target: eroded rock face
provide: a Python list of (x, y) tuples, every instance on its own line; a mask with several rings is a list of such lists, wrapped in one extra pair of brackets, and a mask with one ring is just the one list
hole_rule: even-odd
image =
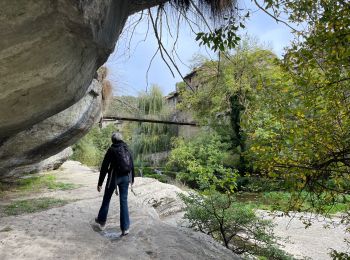
[(82, 0), (78, 1), (64, 0), (59, 1), (55, 0), (2, 0), (0, 6), (0, 141), (43, 120), (60, 112), (80, 100), (86, 92), (98, 67), (102, 65), (113, 50), (115, 44), (128, 16), (130, 0)]
[[(102, 103), (108, 104), (108, 96), (112, 94), (110, 84), (97, 79), (96, 71), (106, 60), (111, 53), (129, 15), (136, 12), (167, 1), (165, 0), (75, 0), (1, 0), (0, 5), (0, 179), (18, 176), (21, 170), (32, 169), (32, 166), (61, 151), (81, 138), (100, 117)], [(101, 85), (105, 86), (101, 95)]]
[(17, 169), (28, 169), (26, 166), (37, 163), (61, 151), (65, 148), (73, 144), (83, 136), (91, 127), (95, 123), (100, 119), (102, 108), (102, 83), (94, 79), (84, 97), (77, 103), (65, 110), (6, 139), (0, 146), (0, 179), (7, 179), (16, 177), (20, 174), (26, 173), (26, 171), (21, 172)]
[[(30, 164), (22, 166), (20, 166), (10, 170), (10, 174), (13, 178), (16, 177), (23, 177), (24, 172), (25, 173), (34, 173), (41, 172), (58, 169), (62, 164), (68, 160), (73, 153), (73, 151), (71, 147), (69, 147), (56, 154), (44, 160), (37, 163)], [(13, 180), (8, 178), (5, 180), (10, 181)]]
[(58, 153), (81, 138), (101, 116), (102, 102), (102, 89), (103, 80), (93, 80), (98, 67), (102, 65), (113, 50), (117, 39), (124, 25), (129, 13), (129, 0), (90, 0), (82, 1), (60, 0), (21, 0), (17, 1), (5, 0), (0, 2), (0, 179), (6, 179), (44, 168), (42, 160)]

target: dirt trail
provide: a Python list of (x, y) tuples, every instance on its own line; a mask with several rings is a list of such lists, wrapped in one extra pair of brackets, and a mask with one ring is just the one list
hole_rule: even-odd
[[(46, 192), (35, 196), (42, 197), (52, 197), (72, 200), (76, 200), (64, 206), (37, 213), (0, 218), (0, 230), (6, 230), (0, 233), (0, 259), (116, 259), (236, 259), (240, 259), (228, 250), (208, 237), (185, 228), (181, 228), (163, 221), (171, 218), (180, 208), (179, 202), (175, 200), (177, 188), (171, 185), (161, 184), (150, 179), (136, 178), (134, 190), (137, 196), (130, 193), (129, 204), (132, 224), (129, 235), (121, 238), (119, 228), (119, 209), (116, 195), (112, 199), (107, 228), (104, 232), (95, 232), (90, 224), (96, 215), (100, 205), (103, 194), (96, 191), (96, 186), (98, 174), (94, 171), (75, 162), (67, 161), (57, 173), (58, 180), (81, 185), (78, 189), (64, 191)], [(155, 206), (157, 211), (148, 204)]]

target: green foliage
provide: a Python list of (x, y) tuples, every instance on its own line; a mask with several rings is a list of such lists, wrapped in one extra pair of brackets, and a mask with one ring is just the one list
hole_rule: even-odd
[(267, 178), (262, 176), (239, 176), (237, 179), (237, 191), (254, 192), (278, 191), (285, 190), (289, 190), (291, 186), (282, 179)]
[(50, 190), (68, 190), (76, 188), (76, 185), (69, 183), (58, 182), (56, 176), (54, 175), (44, 175), (42, 176), (32, 177), (24, 179), (19, 180), (19, 181), (16, 185), (17, 189), (21, 191), (38, 191), (46, 188)]
[(266, 173), (273, 177), (283, 178), (293, 185), (295, 190), (305, 190), (315, 193), (323, 193), (327, 189), (329, 199), (328, 204), (336, 194), (346, 192), (350, 180), (348, 160), (350, 129), (350, 121), (347, 114), (350, 108), (350, 103), (342, 89), (320, 88), (315, 92), (310, 82), (302, 84), (290, 73), (282, 71), (273, 75), (269, 81), (262, 82), (252, 99), (251, 106), (242, 119), (242, 126), (249, 139), (250, 146), (246, 157), (254, 162), (256, 169)]
[(349, 153), (350, 149), (350, 101), (349, 97), (350, 81), (350, 67), (349, 63), (350, 53), (348, 49), (350, 24), (349, 16), (350, 4), (345, 1), (283, 1), (268, 0), (264, 8), (272, 10), (274, 16), (279, 17), (282, 11), (293, 23), (303, 23), (303, 30), (296, 32), (296, 39), (287, 51), (278, 73), (271, 74), (270, 79), (258, 82), (258, 87), (252, 98), (251, 106), (242, 119), (242, 125), (251, 143), (247, 158), (254, 161), (256, 168), (274, 177), (278, 176), (287, 180), (293, 184), (295, 190), (304, 190), (315, 194), (319, 193), (322, 200), (327, 206), (338, 194), (347, 193), (349, 187), (350, 177)]
[[(121, 130), (123, 134), (124, 140), (128, 143), (133, 154), (135, 165), (140, 166), (148, 165), (147, 158), (149, 154), (166, 151), (170, 149), (171, 137), (177, 134), (177, 128), (166, 124), (144, 123), (130, 123), (124, 124)], [(74, 153), (72, 158), (81, 162), (89, 166), (100, 166), (106, 151), (111, 144), (110, 137), (113, 132), (118, 131), (114, 125), (109, 125), (101, 130), (97, 126), (92, 128), (90, 132), (73, 147)], [(127, 104), (133, 107), (133, 111), (129, 111), (133, 116), (145, 118), (162, 120), (163, 119), (168, 119), (170, 112), (164, 101), (162, 93), (157, 85), (152, 87), (149, 93), (141, 93), (138, 98), (124, 97), (119, 97), (114, 100), (114, 108), (123, 107), (124, 111)], [(115, 113), (111, 108), (108, 113)]]
[[(237, 23), (237, 19), (232, 16), (228, 16), (223, 18), (225, 20), (225, 24), (214, 30), (206, 33), (204, 32), (200, 32), (196, 34), (196, 41), (199, 41), (199, 45), (205, 45), (211, 49), (216, 52), (217, 50), (222, 51), (228, 50), (236, 47), (241, 39), (237, 34), (239, 28), (246, 28), (242, 22)], [(249, 12), (243, 17), (245, 18), (249, 17)]]
[[(332, 214), (339, 212), (347, 212), (350, 208), (350, 196), (346, 196), (340, 195), (333, 198), (333, 201), (328, 201), (326, 197), (328, 193), (318, 194), (314, 194), (306, 192), (302, 192), (297, 194), (290, 192), (269, 192), (264, 194), (263, 201), (264, 205), (268, 205), (268, 209), (272, 210), (287, 211), (293, 210), (296, 206), (294, 205), (298, 204), (299, 211), (319, 213)], [(322, 212), (319, 212), (320, 204), (322, 205)]]
[[(350, 258), (350, 253), (348, 252), (340, 252), (336, 250), (332, 249), (329, 254), (332, 259), (335, 260), (349, 260)], [(350, 245), (350, 241), (348, 240), (346, 241), (348, 245)]]
[(117, 131), (117, 128), (111, 124), (106, 127), (101, 129), (97, 126), (95, 126), (81, 139), (73, 146), (73, 154), (72, 159), (79, 161), (84, 164), (90, 166), (100, 166), (106, 152), (108, 148), (111, 144), (111, 137), (112, 133)]
[(0, 182), (0, 195), (1, 195), (7, 191), (9, 189), (10, 185), (9, 184)]
[[(146, 123), (133, 123), (127, 124), (121, 129), (124, 139), (129, 145), (134, 157), (135, 165), (143, 164), (148, 154), (165, 151), (170, 149), (171, 137), (176, 134), (176, 127), (165, 124)], [(74, 153), (72, 159), (77, 160), (89, 166), (100, 166), (106, 152), (111, 143), (110, 136), (115, 132), (119, 130), (113, 124), (101, 129), (95, 126), (78, 143), (73, 146)], [(130, 106), (134, 106), (133, 115), (137, 117), (153, 119), (167, 119), (170, 115), (161, 91), (156, 85), (152, 87), (149, 93), (141, 93), (139, 97), (135, 98), (127, 97), (122, 98), (118, 97), (114, 103), (119, 103), (113, 107), (115, 108), (122, 106), (125, 111), (126, 103), (131, 103)], [(115, 113), (111, 108), (108, 113)]]
[(43, 198), (29, 199), (25, 200), (21, 200), (13, 202), (11, 204), (3, 206), (3, 211), (7, 216), (17, 215), (36, 212), (46, 210), (50, 208), (63, 206), (69, 202), (66, 200), (51, 198)]
[[(233, 54), (221, 58), (220, 63), (212, 61), (207, 61), (201, 64), (195, 71), (195, 75), (193, 80), (198, 81), (198, 88), (194, 90), (181, 86), (180, 91), (182, 98), (181, 109), (192, 111), (196, 120), (204, 125), (208, 125), (216, 131), (221, 137), (223, 141), (229, 143), (233, 154), (238, 155), (237, 159), (234, 166), (243, 174), (250, 170), (251, 166), (245, 158), (245, 151), (248, 145), (246, 135), (241, 127), (242, 116), (245, 112), (246, 108), (249, 108), (252, 97), (259, 86), (259, 80), (265, 81), (280, 70), (276, 63), (277, 59), (275, 55), (270, 51), (263, 49), (250, 38), (245, 38)], [(264, 67), (263, 71), (260, 69)]]
[(168, 180), (167, 176), (163, 175), (161, 175), (153, 173), (154, 174), (145, 174), (144, 177), (148, 177), (151, 178), (156, 179), (161, 182), (163, 183), (167, 183), (168, 181)]
[[(331, 214), (340, 213), (338, 212), (345, 213), (350, 210), (350, 196), (339, 195), (331, 202), (325, 200), (326, 194), (316, 194), (305, 192), (301, 192), (297, 193), (290, 191), (270, 191), (268, 192), (239, 192), (235, 194), (237, 201), (244, 203), (251, 204), (255, 208), (267, 210), (272, 211), (280, 211), (287, 212), (295, 209), (295, 204), (298, 204), (298, 208), (303, 212), (310, 212), (324, 215), (331, 218)], [(319, 204), (322, 204), (323, 211), (318, 211)]]
[(157, 169), (153, 167), (147, 167), (143, 166), (141, 167), (135, 167), (135, 172), (136, 176), (140, 176), (140, 172), (142, 173), (142, 177), (147, 177), (156, 179), (160, 181), (160, 182), (167, 183), (168, 181), (168, 176), (163, 174), (163, 172), (162, 170), (162, 174), (158, 174), (155, 170)]
[[(170, 149), (171, 141), (172, 136), (176, 135), (176, 127), (167, 124), (149, 123), (144, 122), (140, 123), (137, 123), (134, 127), (130, 145), (133, 153), (136, 164), (143, 164), (148, 154), (166, 151)], [(138, 104), (138, 116), (140, 117), (161, 120), (165, 120), (169, 118), (170, 112), (165, 103), (162, 92), (158, 86), (153, 85), (149, 93), (141, 93), (137, 100)]]
[(204, 133), (189, 141), (185, 140), (181, 138), (175, 139), (173, 145), (174, 146), (168, 159), (167, 168), (178, 173), (176, 177), (177, 179), (186, 183), (191, 187), (198, 188), (202, 190), (207, 189), (214, 189), (219, 188), (228, 191), (232, 191), (235, 187), (236, 172), (230, 168), (223, 167), (223, 159), (226, 157), (228, 146), (220, 141), (220, 139), (218, 135), (214, 133)]
[[(350, 179), (350, 165), (349, 161), (350, 147), (350, 100), (349, 96), (350, 82), (350, 53), (349, 48), (350, 36), (350, 1), (292, 0), (283, 1), (265, 0), (261, 6), (259, 0), (254, 3), (276, 19), (302, 25), (294, 30), (296, 36), (281, 62), (272, 57), (255, 66), (242, 62), (237, 66), (227, 66), (230, 72), (223, 75), (230, 75), (225, 82), (228, 87), (220, 89), (220, 73), (226, 70), (214, 65), (210, 71), (219, 71), (219, 77), (214, 81), (214, 73), (210, 74), (209, 82), (217, 83), (198, 95), (188, 99), (190, 105), (200, 111), (197, 115), (210, 123), (222, 124), (227, 122), (214, 118), (219, 114), (227, 114), (228, 99), (238, 92), (227, 91), (236, 84), (244, 90), (238, 95), (243, 98), (245, 111), (240, 120), (241, 131), (247, 136), (246, 149), (242, 155), (253, 164), (254, 170), (273, 178), (284, 179), (295, 192), (283, 199), (291, 201), (287, 210), (310, 210), (318, 213), (329, 212), (329, 205), (340, 203), (339, 196), (348, 194)], [(245, 69), (247, 64), (249, 68), (259, 68), (246, 75), (251, 76), (247, 82), (238, 69)], [(347, 254), (340, 253), (332, 257), (346, 258)], [(246, 81), (251, 88), (246, 92)]]
[(152, 85), (149, 93), (145, 92), (141, 93), (138, 98), (138, 109), (143, 112), (144, 115), (155, 115), (160, 112), (161, 112), (164, 107), (164, 101), (162, 92), (158, 86), (156, 85)]
[(89, 166), (96, 166), (99, 164), (101, 155), (99, 150), (95, 147), (92, 141), (87, 138), (82, 138), (78, 143), (74, 145), (73, 150), (74, 152), (72, 158), (74, 160), (80, 161), (82, 163)]
[(234, 252), (241, 254), (247, 252), (255, 255), (264, 256), (270, 259), (293, 259), (277, 247), (276, 242), (276, 238), (271, 231), (273, 227), (271, 221), (263, 220), (256, 216), (252, 207), (247, 204), (236, 202), (230, 194), (224, 194), (211, 190), (202, 195), (193, 193), (188, 196), (184, 195), (180, 195), (186, 206), (185, 218), (189, 220), (191, 227), (209, 235), (218, 240), (222, 241), (225, 246)]
[[(328, 196), (319, 196), (328, 198), (327, 205), (337, 193), (346, 193), (349, 187), (350, 177), (349, 155), (350, 147), (350, 119), (349, 115), (350, 107), (349, 91), (350, 85), (349, 66), (349, 16), (350, 4), (345, 1), (281, 1), (268, 0), (261, 6), (255, 1), (257, 5), (278, 19), (280, 15), (288, 18), (287, 22), (302, 23), (302, 31), (297, 27), (295, 40), (287, 51), (283, 61), (279, 61), (274, 55), (258, 48), (240, 48), (228, 59), (222, 58), (220, 66), (215, 62), (205, 62), (196, 72), (202, 80), (198, 90), (183, 91), (184, 97), (183, 108), (188, 107), (196, 112), (197, 119), (215, 128), (222, 137), (231, 135), (230, 139), (233, 145), (239, 143), (239, 133), (248, 140), (238, 146), (236, 153), (241, 153), (246, 162), (254, 166), (253, 170), (286, 180), (293, 185), (294, 189), (323, 194), (327, 190)], [(227, 115), (234, 115), (234, 108), (229, 101), (236, 96), (244, 109), (239, 122), (240, 130), (235, 119), (231, 118), (231, 127)]]
[[(68, 190), (77, 188), (77, 186), (71, 183), (58, 182), (56, 176), (51, 174), (46, 174), (44, 175), (36, 176), (18, 180), (17, 182), (5, 185), (6, 184), (0, 184), (0, 192), (9, 192), (13, 191), (20, 192), (38, 192), (44, 189), (55, 190)], [(3, 189), (1, 188), (3, 185)]]

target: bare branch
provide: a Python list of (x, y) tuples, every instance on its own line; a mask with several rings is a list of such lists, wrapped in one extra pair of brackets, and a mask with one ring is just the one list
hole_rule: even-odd
[(146, 91), (147, 93), (148, 83), (149, 83), (148, 79), (149, 71), (153, 62), (153, 61), (155, 57), (159, 51), (160, 50), (159, 45), (156, 51), (152, 57), (149, 63), (146, 74)]
[[(174, 78), (175, 76), (173, 72), (171, 67), (166, 59), (164, 58), (163, 51), (166, 51), (164, 47), (160, 37), (158, 33), (157, 25), (152, 15), (150, 10), (149, 9), (150, 15), (150, 17), (153, 28), (155, 35), (156, 38), (159, 46), (159, 49), (161, 56), (162, 59), (166, 64), (173, 76)], [(158, 14), (157, 15), (158, 17)]]

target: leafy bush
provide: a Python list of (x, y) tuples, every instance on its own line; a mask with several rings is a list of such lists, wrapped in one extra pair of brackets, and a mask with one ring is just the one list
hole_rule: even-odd
[(256, 192), (262, 192), (277, 191), (288, 190), (290, 187), (286, 181), (284, 180), (279, 180), (274, 178), (270, 178), (259, 176), (239, 176), (237, 179), (237, 190), (239, 191)]
[[(135, 174), (136, 176), (153, 178), (159, 180), (160, 182), (167, 183), (170, 178), (168, 175), (166, 175), (162, 170), (162, 174), (161, 175), (156, 172), (156, 168), (152, 167), (135, 167)], [(140, 172), (141, 170), (142, 174), (141, 176)]]
[(153, 174), (146, 174), (148, 175), (144, 175), (144, 177), (147, 177), (156, 179), (161, 182), (166, 183), (168, 182), (167, 177), (165, 175)]
[(74, 145), (73, 150), (74, 152), (71, 159), (79, 161), (84, 164), (88, 166), (96, 166), (99, 164), (101, 155), (99, 150), (96, 147), (91, 140), (88, 139), (88, 137), (84, 138)]
[(173, 143), (174, 148), (171, 152), (168, 160), (167, 167), (169, 170), (178, 172), (176, 178), (193, 188), (198, 188), (202, 190), (219, 188), (223, 190), (230, 190), (234, 189), (237, 172), (229, 168), (224, 167), (223, 163), (223, 159), (226, 158), (228, 146), (220, 141), (219, 136), (213, 133), (204, 133), (189, 141), (179, 138), (175, 139)]
[(142, 172), (142, 176), (153, 174), (154, 174), (154, 172), (152, 168), (150, 167), (135, 167), (135, 174), (136, 176), (140, 176), (141, 178), (141, 174)]
[[(329, 254), (332, 259), (337, 260), (349, 260), (350, 258), (350, 253), (348, 252), (340, 252), (336, 250), (332, 249)], [(348, 241), (348, 245), (350, 244)]]
[(272, 232), (273, 228), (271, 221), (263, 220), (256, 216), (252, 207), (246, 204), (236, 202), (231, 194), (224, 194), (211, 190), (201, 194), (190, 193), (189, 196), (182, 194), (179, 195), (186, 205), (186, 211), (185, 216), (189, 221), (191, 227), (201, 232), (205, 233), (222, 242), (226, 247), (239, 254), (248, 253), (260, 256), (264, 256), (270, 259), (293, 259), (276, 246), (276, 238)]
[(111, 144), (110, 138), (113, 132), (117, 131), (117, 128), (113, 125), (109, 125), (106, 127), (101, 129), (95, 125), (88, 134), (78, 141), (73, 147), (73, 154), (72, 159), (79, 161), (84, 164), (90, 166), (100, 166), (106, 152), (108, 148)]

